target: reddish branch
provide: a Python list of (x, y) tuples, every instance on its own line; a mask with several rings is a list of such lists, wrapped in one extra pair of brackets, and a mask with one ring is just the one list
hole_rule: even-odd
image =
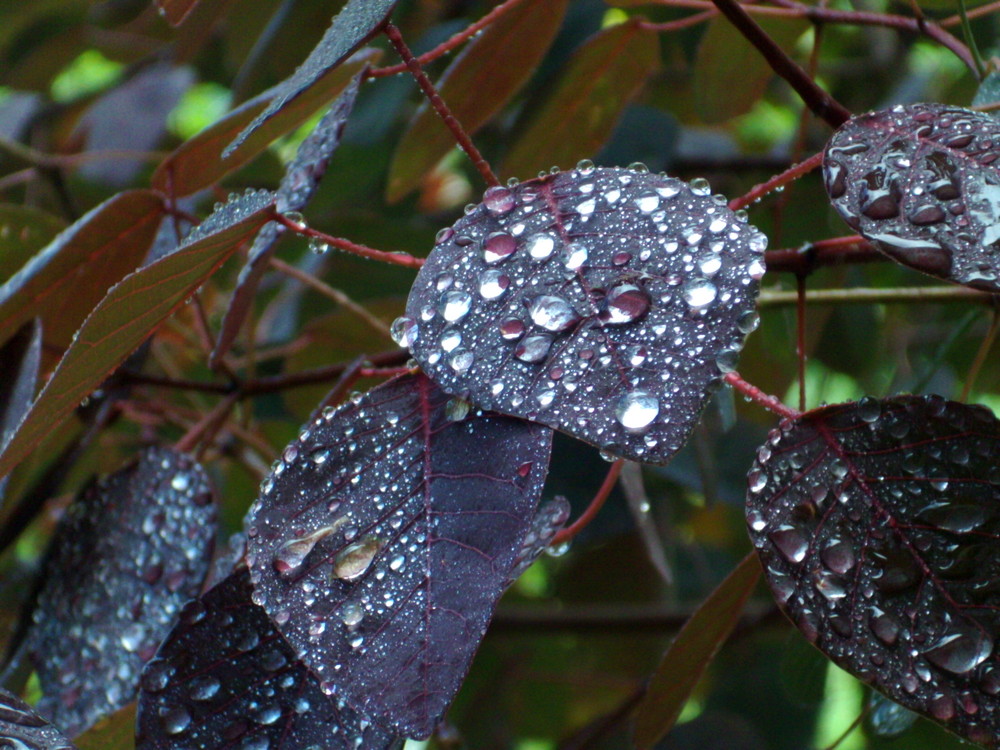
[(423, 265), (424, 260), (402, 252), (391, 252), (383, 251), (357, 244), (343, 238), (337, 238), (294, 221), (279, 213), (273, 219), (295, 233), (315, 239), (325, 244), (355, 255), (369, 259), (417, 269)]
[(427, 98), (430, 104), (441, 118), (459, 145), (467, 155), (488, 186), (496, 186), (500, 184), (490, 167), (445, 103), (404, 41), (398, 29), (391, 23), (386, 25), (384, 32)]
[(800, 276), (807, 275), (817, 268), (827, 266), (873, 262), (886, 260), (886, 256), (878, 252), (868, 242), (857, 235), (815, 241), (797, 249), (782, 249), (772, 250), (765, 253), (765, 260), (768, 272), (782, 272), (793, 273)]
[(730, 201), (729, 206), (730, 210), (737, 210), (745, 207), (758, 200), (769, 192), (784, 186), (817, 168), (822, 164), (823, 153), (819, 152), (813, 156), (793, 166), (763, 183), (756, 185), (745, 195)]
[(618, 459), (611, 466), (601, 486), (587, 508), (575, 522), (559, 531), (552, 539), (551, 546), (556, 546), (569, 542), (593, 520), (605, 503), (618, 479), (624, 464), (624, 459)]
[(786, 419), (792, 420), (800, 417), (800, 412), (786, 405), (776, 397), (765, 393), (742, 378), (738, 372), (729, 372), (724, 377), (725, 381), (748, 398), (774, 413)]

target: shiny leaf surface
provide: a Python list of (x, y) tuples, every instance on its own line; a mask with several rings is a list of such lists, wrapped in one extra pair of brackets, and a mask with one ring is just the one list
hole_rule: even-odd
[(532, 551), (529, 535), (538, 533), (532, 522), (548, 466), (552, 431), (520, 420), (468, 411), (468, 404), (448, 397), (421, 374), (397, 378), (305, 426), (300, 438), (287, 447), (248, 516), (249, 562), (258, 600), (310, 669), (319, 676), (324, 691), (343, 699), (377, 721), (411, 737), (428, 737), (457, 692), (508, 579)]
[(61, 732), (39, 716), (28, 704), (6, 690), (0, 689), (0, 746), (7, 750), (75, 750), (74, 746)]
[(648, 463), (665, 463), (686, 439), (720, 374), (733, 368), (746, 333), (756, 326), (755, 302), (767, 238), (727, 208), (725, 200), (712, 195), (705, 180), (690, 184), (643, 171), (582, 168), (486, 193), (483, 202), (443, 233), (415, 281), (404, 316), (393, 325), (398, 342), (408, 345), (423, 369), (446, 391), (467, 396), (479, 407), (538, 421), (620, 456)]
[(1000, 121), (991, 115), (940, 104), (916, 104), (861, 115), (846, 122), (833, 136), (825, 149), (823, 169), (827, 192), (844, 220), (896, 261), (934, 276), (988, 291), (1000, 291), (1000, 166), (996, 144), (1000, 141)]
[(169, 631), (183, 603), (197, 594), (206, 574), (214, 544), (216, 512), (208, 479), (203, 469), (186, 456), (164, 449), (146, 450), (136, 463), (90, 488), (68, 508), (53, 539), (44, 581), (24, 648), (38, 673), (43, 695), (36, 709), (69, 734), (74, 736), (134, 698), (141, 670)]
[(232, 747), (301, 750), (321, 747), (325, 750), (384, 750), (401, 745), (397, 739), (333, 697), (323, 694), (317, 680), (295, 656), (294, 651), (275, 629), (263, 609), (252, 603), (249, 574), (244, 566), (182, 610), (179, 621), (143, 673), (139, 705), (137, 750), (172, 750)]
[(836, 663), (902, 705), (935, 720), (959, 735), (988, 746), (996, 745), (1000, 667), (994, 643), (1000, 634), (999, 599), (996, 584), (1000, 570), (1000, 423), (988, 410), (933, 397), (903, 396), (882, 400), (869, 399), (814, 410), (772, 432), (748, 477), (747, 519), (752, 539), (759, 552), (768, 581), (781, 607), (804, 635)]

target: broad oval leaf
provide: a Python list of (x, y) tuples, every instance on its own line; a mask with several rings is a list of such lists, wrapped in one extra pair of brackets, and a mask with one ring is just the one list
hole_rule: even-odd
[[(547, 2), (521, 3), (493, 22), (460, 53), (443, 74), (437, 85), (440, 95), (448, 103), (453, 115), (470, 136), (491, 119), (531, 76), (548, 49), (561, 25), (568, 0), (547, 0)], [(413, 118), (396, 147), (388, 178), (387, 201), (395, 202), (417, 187), (433, 167), (455, 147), (455, 139), (434, 109), (425, 101)], [(507, 64), (498, 64), (498, 60), (512, 61)]]
[(11, 750), (76, 750), (75, 746), (57, 729), (43, 719), (26, 703), (6, 690), (0, 689), (0, 747)]
[(251, 602), (252, 586), (245, 566), (182, 609), (178, 623), (144, 670), (139, 702), (136, 750), (172, 750), (233, 747), (296, 750), (319, 748), (326, 750), (387, 750), (402, 745), (398, 739), (321, 690), (318, 681), (296, 657), (294, 652), (273, 626), (264, 610)]
[(503, 416), (468, 413), (469, 404), (448, 397), (423, 375), (406, 375), (389, 382), (306, 425), (299, 439), (287, 447), (248, 517), (248, 559), (255, 585), (255, 597), (329, 693), (342, 698), (377, 722), (414, 738), (428, 737), (457, 692), (508, 579), (533, 552), (529, 537), (550, 455), (551, 430)]
[(156, 235), (163, 213), (163, 198), (152, 191), (136, 190), (118, 194), (86, 214), (59, 235), (0, 286), (0, 341), (6, 340), (24, 323), (36, 316), (43, 317), (46, 343), (57, 348), (67, 347), (73, 334), (92, 309), (98, 304), (109, 288), (138, 267)]
[(597, 153), (611, 135), (625, 107), (638, 93), (659, 60), (659, 35), (643, 28), (641, 18), (604, 29), (585, 42), (565, 65), (556, 88), (530, 117), (529, 123), (516, 139), (502, 164), (504, 176), (532, 175), (542, 166), (557, 165), (566, 168), (584, 157)]
[(764, 267), (765, 236), (729, 210), (722, 196), (712, 196), (704, 179), (691, 184), (641, 171), (587, 166), (509, 188), (491, 188), (480, 205), (443, 232), (414, 283), (404, 316), (394, 324), (398, 342), (408, 346), (423, 369), (447, 392), (469, 398), (480, 407), (541, 422), (617, 455), (648, 463), (665, 463), (686, 439), (720, 374), (733, 368), (746, 333), (756, 325), (755, 300)]
[(227, 157), (268, 120), (277, 116), (288, 105), (346, 59), (353, 52), (379, 32), (387, 20), (397, 0), (347, 0), (342, 10), (333, 20), (323, 37), (299, 68), (288, 78), (275, 88), (273, 97), (265, 109), (236, 136), (223, 153), (223, 157)]
[(995, 646), (1000, 630), (1000, 596), (996, 585), (1000, 571), (1000, 423), (988, 410), (935, 397), (901, 396), (880, 401), (873, 399), (821, 408), (782, 424), (761, 448), (748, 478), (747, 515), (750, 535), (760, 555), (768, 581), (781, 607), (799, 629), (833, 661), (902, 705), (931, 718), (970, 740), (994, 747), (1000, 732), (1000, 655)]
[(218, 206), (215, 212), (193, 230), (175, 252), (132, 273), (112, 288), (83, 324), (72, 343), (15, 433), (0, 449), (0, 476), (4, 476), (67, 418), (84, 397), (88, 395), (225, 261), (243, 243), (250, 240), (274, 213), (274, 195), (264, 190), (244, 194)]
[(990, 115), (943, 104), (914, 104), (861, 115), (846, 122), (831, 138), (824, 153), (824, 179), (831, 201), (846, 222), (894, 260), (930, 275), (991, 292), (1000, 291), (1000, 176), (999, 162), (1000, 120)]
[(69, 734), (75, 735), (135, 698), (141, 670), (170, 630), (181, 606), (198, 592), (208, 570), (215, 539), (216, 511), (206, 473), (192, 459), (170, 450), (150, 448), (133, 464), (88, 489), (69, 507), (51, 543), (45, 578), (24, 647), (38, 674), (43, 694), (36, 709)]

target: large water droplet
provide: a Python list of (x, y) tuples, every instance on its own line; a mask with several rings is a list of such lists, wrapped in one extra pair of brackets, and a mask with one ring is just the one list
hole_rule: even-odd
[(705, 309), (713, 303), (717, 295), (717, 289), (713, 283), (706, 279), (696, 278), (687, 282), (682, 291), (685, 302), (689, 305), (691, 309), (696, 311)]
[(552, 236), (544, 233), (540, 233), (534, 235), (527, 240), (526, 246), (531, 257), (536, 260), (543, 260), (551, 256), (555, 248), (555, 241)]
[(456, 322), (464, 318), (471, 308), (472, 299), (471, 295), (464, 291), (456, 290), (445, 292), (441, 297), (439, 303), (439, 309), (444, 319), (449, 322)]
[(530, 303), (529, 314), (533, 322), (541, 328), (554, 332), (560, 332), (571, 329), (581, 318), (566, 299), (552, 295), (543, 295), (536, 298)]
[(511, 256), (517, 249), (516, 241), (512, 236), (504, 232), (494, 232), (487, 237), (483, 244), (484, 258), (485, 262), (489, 264), (495, 264), (500, 262)]
[(616, 406), (616, 417), (620, 424), (631, 432), (645, 432), (653, 422), (659, 413), (659, 401), (647, 391), (635, 390), (623, 395)]
[(582, 267), (588, 258), (588, 250), (586, 246), (580, 243), (571, 243), (565, 247), (562, 253), (562, 259), (566, 268), (570, 270), (576, 270)]
[(161, 720), (164, 730), (167, 734), (174, 735), (183, 733), (191, 723), (191, 716), (184, 707), (176, 707), (164, 715)]
[(329, 525), (320, 528), (315, 531), (301, 537), (290, 540), (281, 546), (275, 553), (273, 564), (274, 569), (282, 576), (286, 576), (294, 574), (309, 554), (320, 541), (337, 531), (346, 521), (346, 517), (342, 516)]
[(211, 700), (217, 695), (221, 687), (221, 683), (217, 678), (209, 676), (201, 676), (192, 681), (189, 694), (192, 700), (199, 701)]
[(538, 334), (524, 337), (516, 346), (514, 352), (514, 356), (521, 361), (529, 363), (538, 363), (545, 359), (551, 346), (553, 339), (550, 335), (544, 334)]
[(418, 325), (416, 321), (406, 316), (402, 316), (395, 319), (391, 326), (390, 333), (394, 341), (401, 347), (408, 348), (412, 346), (416, 341), (418, 337)]
[(963, 625), (945, 633), (942, 637), (923, 653), (930, 662), (947, 671), (957, 674), (965, 674), (986, 660), (993, 651), (993, 640), (982, 628), (970, 623)]
[(491, 300), (500, 298), (510, 286), (510, 278), (505, 274), (496, 270), (487, 270), (479, 276), (479, 293), (484, 299)]
[(501, 337), (508, 341), (514, 341), (520, 338), (525, 333), (525, 324), (520, 320), (515, 318), (511, 318), (501, 322), (499, 326)]
[(634, 322), (642, 318), (648, 311), (650, 307), (650, 296), (642, 289), (633, 283), (620, 283), (609, 290), (605, 300), (605, 306), (600, 315), (602, 322), (609, 325), (621, 325)]
[(495, 215), (502, 215), (508, 213), (514, 208), (515, 204), (514, 194), (508, 188), (500, 186), (492, 186), (486, 190), (483, 196), (483, 204), (489, 212)]
[(348, 602), (341, 607), (340, 616), (342, 621), (350, 630), (360, 624), (364, 617), (364, 611), (362, 607), (357, 604), (352, 602)]
[(771, 541), (779, 551), (790, 563), (800, 563), (804, 560), (808, 549), (808, 541), (797, 528), (787, 524), (781, 526), (769, 535)]
[(338, 578), (349, 581), (354, 581), (362, 577), (370, 567), (375, 557), (384, 544), (375, 537), (367, 537), (346, 547), (337, 555), (333, 567), (333, 574)]
[(850, 541), (836, 540), (824, 547), (820, 554), (821, 559), (824, 565), (832, 571), (841, 575), (845, 574), (852, 569), (855, 563), (855, 557), (853, 546)]

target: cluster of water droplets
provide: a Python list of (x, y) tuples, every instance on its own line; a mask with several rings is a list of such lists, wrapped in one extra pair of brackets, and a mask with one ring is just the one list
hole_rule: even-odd
[(135, 695), (141, 670), (171, 628), (183, 603), (196, 594), (207, 572), (215, 533), (216, 513), (206, 472), (188, 458), (167, 449), (149, 448), (140, 457), (138, 463), (110, 476), (72, 503), (53, 539), (54, 551), (24, 647), (40, 678), (43, 694), (37, 709), (74, 735), (129, 702)]
[(292, 745), (298, 747), (314, 746), (342, 750), (391, 747), (394, 738), (337, 699), (322, 693), (317, 679), (298, 661), (291, 647), (280, 637), (264, 611), (250, 602), (251, 587), (246, 570), (235, 573), (183, 609), (179, 624), (144, 671), (138, 721), (138, 750), (167, 747), (204, 748), (216, 747), (221, 738), (240, 750), (275, 750)]
[(836, 208), (851, 226), (900, 262), (940, 277), (992, 291), (1000, 290), (1000, 172), (995, 165), (1000, 151), (1000, 124), (990, 115), (938, 104), (915, 104), (860, 116), (846, 123), (829, 142), (824, 159), (824, 174), (827, 190)]
[(574, 170), (507, 187), (494, 187), (453, 226), (440, 231), (435, 248), (413, 286), (405, 315), (393, 322), (392, 335), (446, 391), (465, 394), (479, 407), (525, 417), (561, 429), (615, 454), (661, 463), (678, 448), (720, 374), (733, 370), (745, 335), (757, 326), (754, 304), (767, 240), (702, 179), (686, 183), (643, 169), (600, 169), (585, 161)]
[(189, 232), (181, 246), (189, 246), (205, 238), (223, 231), (260, 212), (266, 211), (275, 204), (276, 196), (273, 191), (248, 188), (242, 194), (234, 193), (230, 194), (226, 202), (218, 202), (214, 205), (213, 212)]
[(943, 722), (955, 722), (960, 732), (973, 739), (987, 732), (990, 716), (1000, 705), (1000, 656), (995, 652), (1000, 620), (996, 612), (1000, 599), (994, 584), (1000, 574), (1000, 464), (1000, 423), (986, 410), (930, 396), (871, 399), (823, 409), (773, 431), (748, 476), (747, 522), (775, 597), (807, 637), (838, 663), (908, 707)]

